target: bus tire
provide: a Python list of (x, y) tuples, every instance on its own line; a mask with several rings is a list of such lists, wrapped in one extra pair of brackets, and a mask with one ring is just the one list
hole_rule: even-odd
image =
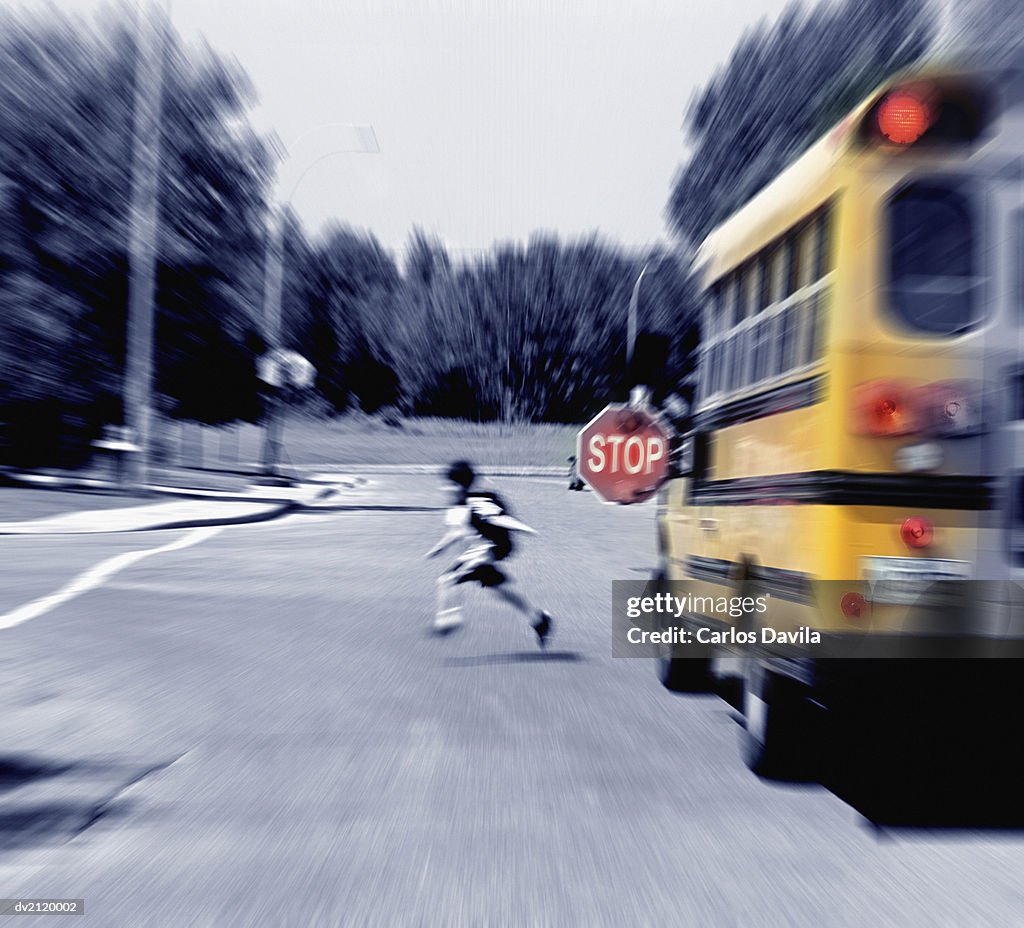
[(672, 692), (701, 693), (710, 691), (712, 687), (711, 666), (711, 653), (684, 658), (674, 657), (670, 654), (658, 658), (658, 677), (663, 686)]
[[(656, 659), (656, 670), (658, 678), (662, 685), (671, 692), (690, 693), (708, 692), (712, 688), (711, 665), (712, 654), (710, 646), (706, 649), (706, 653), (697, 653), (693, 650), (687, 651), (694, 656), (682, 658), (674, 656), (675, 650), (672, 646), (664, 646), (664, 653)], [(660, 569), (652, 575), (650, 586), (653, 593), (664, 593), (668, 590), (667, 571)]]
[(744, 761), (749, 769), (761, 778), (791, 781), (805, 781), (813, 778), (808, 740), (814, 740), (809, 729), (806, 694), (802, 685), (784, 675), (771, 671), (760, 658), (753, 656), (747, 658), (743, 681), (743, 707), (744, 725), (741, 735), (741, 750)]

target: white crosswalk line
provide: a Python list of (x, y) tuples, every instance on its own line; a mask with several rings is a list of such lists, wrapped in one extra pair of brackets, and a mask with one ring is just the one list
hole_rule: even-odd
[(159, 547), (123, 553), (104, 560), (79, 574), (55, 592), (36, 599), (0, 616), (0, 629), (8, 629), (45, 614), (82, 594), (98, 587), (115, 574), (137, 562), (153, 555), (183, 549), (200, 543), (214, 536), (223, 530), (224, 526), (211, 526), (192, 529), (185, 535)]

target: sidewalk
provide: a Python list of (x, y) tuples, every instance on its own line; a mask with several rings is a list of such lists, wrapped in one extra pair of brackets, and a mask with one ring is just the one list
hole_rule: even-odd
[(70, 475), (6, 474), (0, 482), (0, 535), (92, 534), (162, 530), (268, 521), (298, 511), (433, 511), (446, 505), (437, 477), (421, 475), (371, 477), (336, 473), (312, 474), (302, 482), (287, 486), (253, 485), (245, 475), (178, 473), (182, 485), (155, 484), (146, 488), (146, 495), (127, 495), (108, 480)]
[[(145, 496), (129, 496), (108, 479), (65, 473), (40, 474), (0, 470), (0, 518), (14, 510), (20, 518), (0, 522), (0, 535), (23, 534), (89, 534), (147, 531), (268, 521), (293, 512), (369, 511), (424, 512), (441, 510), (448, 506), (438, 467), (384, 466), (353, 468), (355, 473), (309, 467), (293, 485), (278, 486), (254, 483), (255, 475), (225, 471), (162, 469), (155, 474), (159, 481), (145, 488)], [(549, 468), (509, 468), (485, 470), (483, 476), (548, 476)], [(23, 493), (36, 493), (36, 505), (11, 506), (9, 494), (15, 494), (19, 502)], [(40, 505), (38, 496), (54, 496)]]
[(159, 471), (159, 482), (146, 487), (139, 494), (128, 493), (107, 478), (73, 473), (40, 473), (0, 471), (0, 534), (88, 534), (149, 531), (257, 522), (273, 519), (298, 508), (329, 490), (322, 486), (252, 486), (250, 477), (243, 474)]

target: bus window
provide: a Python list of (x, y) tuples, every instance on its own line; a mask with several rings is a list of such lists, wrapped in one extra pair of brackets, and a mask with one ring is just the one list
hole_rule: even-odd
[(731, 327), (737, 323), (741, 317), (739, 294), (738, 277), (735, 273), (727, 278), (724, 287), (725, 295), (722, 314), (723, 324), (723, 330)]
[(750, 261), (742, 267), (738, 275), (742, 282), (740, 311), (737, 316), (737, 322), (751, 317), (757, 312), (756, 302), (759, 286), (756, 262)]
[(771, 276), (770, 255), (768, 251), (765, 251), (758, 257), (757, 262), (759, 270), (759, 286), (756, 311), (761, 312), (772, 303), (771, 291)]
[(720, 353), (720, 344), (715, 344), (708, 348), (704, 355), (704, 362), (705, 366), (704, 379), (706, 384), (705, 393), (705, 399), (712, 397), (717, 392), (719, 378), (718, 374)]
[(817, 234), (816, 223), (810, 222), (803, 226), (797, 234), (794, 246), (795, 254), (796, 288), (803, 288), (813, 283), (816, 279), (816, 269)]
[(749, 358), (749, 331), (741, 331), (731, 337), (732, 349), (732, 359), (730, 383), (730, 389), (734, 390), (741, 389), (749, 382), (748, 362)]
[(711, 395), (712, 391), (710, 381), (714, 367), (711, 363), (711, 355), (714, 348), (707, 348), (700, 352), (699, 363), (699, 377), (698, 402), (703, 402)]
[(782, 371), (786, 372), (796, 366), (797, 339), (798, 332), (797, 326), (799, 306), (791, 305), (780, 315), (780, 355)]
[(728, 389), (728, 377), (730, 357), (729, 344), (727, 340), (723, 340), (716, 347), (716, 353), (714, 357), (715, 369), (713, 376), (714, 380), (716, 394), (722, 393)]
[(782, 334), (784, 330), (784, 317), (780, 315), (768, 320), (767, 341), (766, 376), (773, 377), (778, 376), (784, 372)]
[(783, 245), (785, 254), (785, 296), (791, 296), (799, 287), (799, 270), (798, 251), (796, 245), (796, 235), (793, 231), (786, 235)]
[(890, 312), (912, 330), (938, 335), (955, 335), (979, 322), (980, 305), (975, 295), (977, 281), (975, 265), (973, 220), (967, 198), (949, 183), (930, 181), (913, 183), (903, 188), (889, 200), (888, 213), (890, 238), (888, 300)]
[(754, 346), (753, 353), (753, 371), (750, 379), (755, 383), (764, 379), (767, 375), (768, 339), (769, 329), (768, 320), (760, 322), (752, 332), (752, 338)]
[(831, 240), (832, 220), (832, 207), (828, 206), (820, 214), (815, 223), (815, 279), (819, 280), (826, 276), (832, 269), (832, 244)]
[(771, 252), (769, 260), (769, 275), (770, 279), (769, 298), (769, 304), (779, 303), (787, 295), (786, 286), (787, 281), (786, 276), (787, 270), (788, 252), (785, 242), (780, 242)]
[(823, 301), (821, 293), (815, 293), (807, 300), (803, 309), (805, 320), (806, 330), (804, 346), (804, 357), (803, 362), (807, 364), (811, 363), (821, 356), (823, 345), (822, 333), (823, 313)]
[(707, 338), (712, 337), (720, 325), (719, 316), (721, 309), (721, 283), (715, 283), (709, 287), (704, 296), (704, 330)]
[(759, 324), (748, 330), (749, 350), (750, 359), (747, 379), (749, 383), (755, 383), (760, 379), (758, 375), (762, 352), (761, 333), (761, 326)]

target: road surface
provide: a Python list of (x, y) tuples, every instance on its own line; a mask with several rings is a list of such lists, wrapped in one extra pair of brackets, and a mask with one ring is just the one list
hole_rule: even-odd
[[(566, 493), (562, 480), (507, 479), (501, 485), (539, 535), (525, 540), (515, 566), (524, 591), (557, 616), (556, 636), (543, 654), (523, 620), (479, 591), (470, 598), (470, 625), (445, 641), (427, 638), (437, 563), (421, 559), (441, 530), (439, 513), (351, 512), (291, 516), (268, 524), (132, 535), (0, 538), (0, 615), (8, 616), (0, 650), (0, 896), (85, 899), (86, 915), (68, 924), (116, 926), (853, 925), (1004, 926), (1024, 922), (1024, 842), (1021, 831), (877, 829), (841, 797), (820, 786), (775, 785), (754, 778), (739, 762), (735, 714), (716, 697), (675, 697), (658, 687), (648, 662), (610, 658), (610, 580), (641, 577), (654, 563), (652, 509), (602, 506), (589, 494)], [(51, 917), (18, 916), (17, 924), (53, 924)]]

